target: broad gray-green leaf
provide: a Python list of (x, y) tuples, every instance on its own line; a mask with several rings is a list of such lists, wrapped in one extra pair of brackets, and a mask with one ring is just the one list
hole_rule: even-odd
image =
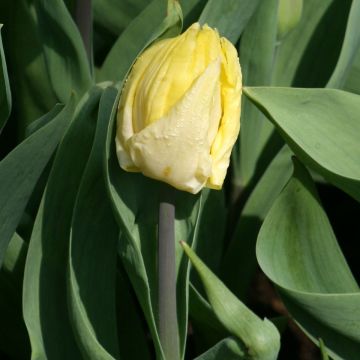
[(123, 80), (130, 67), (142, 50), (148, 46), (157, 39), (163, 36), (173, 36), (180, 33), (182, 25), (182, 17), (181, 10), (176, 0), (168, 0), (168, 9), (166, 9), (166, 1), (153, 0), (130, 24), (126, 29), (119, 37), (111, 50), (107, 56), (99, 72), (98, 77), (101, 81), (107, 80), (116, 81)]
[(55, 116), (52, 121), (29, 137), (20, 144), (0, 162), (0, 249), (0, 267), (7, 246), (16, 229), (24, 210), (38, 179), (52, 155), (66, 128), (73, 114), (74, 103), (73, 98), (66, 107), (59, 113), (51, 111), (47, 116), (50, 117)]
[(2, 40), (1, 31), (3, 25), (0, 23), (0, 135), (2, 129), (6, 122), (10, 114), (11, 110), (11, 95), (6, 63)]
[(292, 153), (286, 145), (275, 157), (266, 170), (247, 200), (239, 218), (235, 226), (233, 234), (223, 260), (222, 277), (226, 285), (241, 299), (245, 300), (250, 285), (257, 267), (255, 251), (255, 246), (258, 232), (267, 213), (290, 177), (292, 168), (291, 157)]
[(356, 55), (360, 48), (360, 33), (358, 27), (360, 20), (360, 2), (356, 0), (353, 0), (348, 19), (346, 31), (340, 55), (337, 64), (333, 73), (326, 87), (335, 88), (342, 88)]
[(230, 337), (222, 340), (203, 354), (195, 358), (195, 360), (234, 360), (247, 359), (241, 347), (238, 342), (235, 338)]
[(299, 162), (295, 162), (295, 170), (292, 178), (276, 201), (268, 214), (260, 231), (257, 246), (257, 258), (262, 269), (265, 273), (277, 286), (287, 308), (296, 321), (317, 344), (319, 337), (323, 340), (331, 356), (335, 359), (357, 359), (360, 349), (360, 329), (358, 325), (360, 321), (360, 292), (337, 242), (328, 219), (321, 205), (311, 178), (305, 169)]
[(117, 92), (116, 88), (110, 87), (104, 91), (100, 101), (95, 140), (81, 182), (76, 201), (72, 220), (69, 259), (69, 275), (68, 282), (70, 301), (71, 318), (78, 343), (85, 358), (96, 360), (105, 359), (109, 360), (118, 358), (118, 340), (116, 318), (116, 306), (115, 301), (118, 228), (112, 214), (112, 210), (106, 189), (103, 174), (103, 156), (105, 148), (106, 131), (109, 118)]
[(103, 89), (97, 86), (86, 93), (78, 105), (72, 123), (59, 146), (49, 177), (47, 185), (35, 222), (29, 245), (25, 269), (23, 295), (23, 312), (30, 339), (32, 350), (32, 359), (81, 359), (81, 353), (76, 343), (75, 338), (70, 322), (70, 314), (67, 304), (67, 280), (69, 241), (71, 230), (71, 221), (77, 193), (86, 163), (92, 146), (95, 127), (98, 103)]
[[(243, 77), (243, 84), (249, 86), (270, 85), (275, 53), (276, 39), (277, 30), (278, 0), (268, 0), (260, 3), (254, 15), (251, 19), (242, 36), (239, 51)], [(267, 121), (262, 113), (245, 97), (243, 97), (241, 115), (241, 127), (240, 136), (234, 148), (232, 155), (234, 176), (233, 183), (243, 187), (247, 185), (253, 176), (258, 163), (259, 157), (274, 127)]]
[(276, 360), (280, 347), (280, 335), (277, 329), (273, 323), (267, 319), (262, 320), (249, 309), (239, 300), (235, 296), (206, 266), (188, 245), (182, 241), (181, 244), (185, 252), (198, 272), (201, 278), (210, 304), (219, 320), (228, 331), (242, 342), (242, 349), (247, 357), (251, 359), (272, 360)]
[(244, 92), (268, 117), (275, 125), (296, 155), (326, 179), (351, 195), (360, 202), (360, 148), (359, 144), (360, 124), (358, 117), (360, 110), (360, 96), (342, 91), (329, 89), (302, 89), (280, 88), (246, 88)]
[(66, 103), (68, 100), (72, 91), (75, 90), (79, 98), (87, 91), (93, 82), (89, 62), (87, 56), (80, 34), (67, 9), (65, 3), (61, 0), (54, 0), (50, 2), (46, 0), (36, 0), (34, 6), (37, 14), (39, 34), (42, 40), (47, 68), (51, 83), (54, 90), (60, 101)]
[(259, 0), (208, 0), (208, 1), (199, 19), (199, 21), (202, 25), (205, 24), (218, 29), (219, 33), (229, 39), (231, 42), (236, 43), (251, 17), (254, 13), (259, 3)]

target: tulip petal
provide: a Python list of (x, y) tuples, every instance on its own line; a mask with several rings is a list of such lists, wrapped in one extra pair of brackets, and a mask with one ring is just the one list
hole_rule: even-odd
[(155, 44), (146, 50), (138, 59), (134, 65), (129, 77), (124, 85), (118, 109), (117, 120), (117, 132), (115, 141), (116, 143), (116, 150), (120, 166), (127, 171), (139, 171), (129, 156), (126, 142), (133, 136), (136, 131), (133, 125), (133, 112), (134, 100), (138, 85), (156, 53), (161, 52), (162, 48), (168, 46), (171, 39), (166, 39)]
[(197, 78), (204, 72), (208, 65), (217, 59), (221, 54), (220, 39), (218, 33), (206, 25), (201, 29), (199, 24), (195, 23), (184, 33), (180, 36), (171, 40), (172, 41), (154, 55), (144, 75), (141, 80), (141, 85), (137, 90), (134, 101), (134, 123), (135, 133), (166, 115), (169, 111), (184, 95), (189, 89)]
[(119, 106), (116, 148), (120, 166), (127, 171), (140, 171), (148, 176), (168, 183), (179, 189), (195, 193), (205, 186), (216, 189), (221, 189), (229, 165), (231, 150), (237, 138), (240, 126), (241, 72), (237, 52), (233, 45), (224, 38), (220, 38), (218, 32), (206, 25), (202, 27), (196, 22), (188, 30), (178, 37), (161, 41), (149, 48), (138, 58), (124, 87)]
[(211, 143), (209, 143), (208, 136), (214, 99), (220, 90), (219, 83), (213, 79), (219, 79), (220, 73), (220, 58), (210, 64), (178, 103), (171, 109), (169, 113), (130, 138), (128, 145), (133, 163), (147, 176), (164, 181), (179, 189), (195, 193), (199, 192), (206, 182), (211, 173), (212, 161), (210, 154)]
[(232, 44), (225, 38), (221, 38), (222, 54), (223, 52), (221, 71), (221, 93), (223, 114), (217, 134), (211, 148), (211, 154), (213, 161), (212, 172), (206, 186), (212, 188), (217, 189), (221, 188), (226, 175), (227, 169), (229, 165), (231, 152), (232, 148), (235, 143), (239, 133), (240, 127), (241, 94), (242, 90), (242, 75), (236, 50)]

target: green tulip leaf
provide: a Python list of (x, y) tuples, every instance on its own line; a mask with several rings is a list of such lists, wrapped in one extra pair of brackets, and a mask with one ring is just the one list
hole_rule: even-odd
[(276, 155), (262, 176), (249, 196), (234, 229), (229, 245), (223, 259), (222, 274), (225, 283), (240, 299), (245, 300), (247, 294), (257, 268), (257, 264), (255, 250), (256, 239), (261, 225), (272, 205), (291, 176), (292, 166), (291, 158), (292, 154), (288, 147), (284, 146), (282, 150)]
[(285, 305), (294, 319), (313, 341), (318, 343), (319, 337), (323, 340), (330, 356), (336, 359), (357, 359), (360, 349), (359, 305), (360, 295), (359, 288), (349, 268), (338, 244), (328, 219), (321, 205), (312, 179), (300, 162), (295, 161), (293, 176), (272, 207), (265, 220), (259, 233), (256, 252), (259, 263), (263, 271), (277, 286)]
[(262, 320), (249, 309), (228, 290), (221, 280), (214, 275), (189, 246), (188, 244), (182, 241), (181, 244), (185, 252), (201, 278), (210, 304), (214, 312), (221, 323), (230, 333), (238, 338), (242, 343), (242, 349), (247, 357), (251, 359), (259, 359), (263, 360), (270, 359), (276, 360), (280, 347), (280, 335), (277, 329), (273, 323), (267, 319)]
[(5, 57), (2, 40), (1, 33), (2, 24), (0, 24), (0, 135), (2, 129), (6, 122), (10, 114), (11, 110), (12, 103), (10, 87), (6, 64)]
[(232, 337), (223, 339), (214, 346), (198, 357), (193, 360), (234, 360), (249, 359), (245, 355), (238, 341)]
[(258, 0), (208, 0), (208, 1), (201, 14), (199, 20), (202, 25), (207, 24), (211, 27), (218, 29), (219, 33), (229, 39), (231, 42), (236, 43), (251, 17), (254, 13), (260, 1)]
[(89, 62), (80, 34), (67, 9), (65, 3), (61, 0), (55, 0), (51, 2), (44, 0), (37, 0), (34, 4), (39, 24), (38, 28), (40, 37), (43, 43), (43, 48), (47, 69), (52, 86), (58, 98), (61, 102), (66, 103), (68, 100), (72, 91), (76, 92), (79, 98), (88, 90), (93, 82)]
[(72, 219), (69, 258), (70, 269), (68, 279), (70, 299), (70, 308), (72, 316), (74, 331), (83, 355), (88, 359), (102, 360), (118, 359), (118, 344), (115, 297), (117, 268), (117, 255), (118, 227), (112, 215), (112, 210), (106, 190), (103, 174), (103, 157), (108, 119), (117, 93), (116, 88), (108, 87), (104, 92), (100, 100), (98, 120), (95, 138), (87, 164), (83, 174), (75, 205)]
[(360, 21), (360, 1), (352, 1), (352, 3), (348, 19), (347, 26), (344, 39), (338, 61), (331, 77), (328, 82), (327, 87), (332, 88), (342, 88), (356, 56), (356, 55), (360, 48), (360, 33), (358, 30), (358, 25)]
[(359, 144), (360, 124), (357, 115), (360, 111), (360, 96), (339, 90), (325, 89), (258, 88), (247, 88), (243, 91), (257, 107), (264, 112), (273, 123), (297, 156), (326, 179), (360, 201), (360, 149)]
[[(278, 0), (270, 0), (260, 3), (257, 10), (247, 26), (242, 36), (239, 50), (241, 67), (243, 76), (243, 84), (249, 86), (270, 85), (273, 64), (275, 52), (277, 27), (276, 26), (278, 11)], [(259, 158), (273, 130), (273, 126), (267, 121), (262, 113), (245, 97), (243, 97), (241, 113), (241, 128), (240, 135), (232, 154), (232, 160), (234, 175), (233, 184), (243, 187), (247, 185), (253, 177), (256, 169), (259, 167)]]
[(56, 148), (72, 116), (75, 101), (71, 100), (67, 106), (60, 112), (53, 110), (45, 116), (47, 120), (53, 119), (48, 124), (35, 132), (21, 143), (0, 162), (0, 201), (1, 205), (0, 210), (0, 267), (9, 241), (15, 232), (25, 208), (40, 176)]
[(99, 72), (98, 77), (100, 81), (108, 80), (115, 81), (119, 81), (123, 80), (132, 64), (140, 52), (156, 40), (162, 37), (169, 37), (177, 35), (181, 32), (182, 24), (182, 15), (180, 6), (176, 0), (168, 0), (168, 7), (166, 10), (165, 1), (161, 1), (155, 0), (150, 3), (129, 25), (116, 41), (106, 58)]
[(74, 118), (63, 139), (56, 154), (49, 178), (35, 222), (31, 236), (25, 268), (23, 295), (23, 312), (30, 339), (32, 350), (32, 359), (81, 359), (81, 354), (70, 323), (70, 314), (67, 304), (67, 283), (69, 240), (71, 232), (71, 221), (77, 193), (92, 145), (95, 129), (98, 103), (103, 90), (100, 86), (96, 86), (83, 96), (76, 109)]

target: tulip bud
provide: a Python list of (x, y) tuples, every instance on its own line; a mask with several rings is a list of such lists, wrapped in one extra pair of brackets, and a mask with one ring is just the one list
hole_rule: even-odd
[(116, 149), (120, 166), (127, 171), (139, 171), (152, 178), (163, 181), (181, 190), (197, 193), (205, 186), (216, 189), (221, 189), (229, 164), (231, 151), (239, 133), (240, 125), (241, 71), (236, 49), (227, 39), (220, 37), (217, 31), (205, 25), (201, 28), (196, 22), (183, 34), (174, 38), (159, 41), (145, 51), (136, 61), (123, 89), (119, 104), (117, 120)]
[(302, 13), (303, 4), (303, 0), (279, 0), (278, 11), (277, 37), (279, 41), (283, 38), (292, 30), (297, 26), (301, 19)]

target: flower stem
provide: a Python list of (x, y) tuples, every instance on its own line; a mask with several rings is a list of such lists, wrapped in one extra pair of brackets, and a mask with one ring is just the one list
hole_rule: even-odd
[(159, 283), (158, 292), (158, 315), (159, 335), (164, 354), (166, 360), (180, 360), (179, 347), (179, 339), (177, 315), (176, 286), (175, 244), (175, 207), (172, 194), (167, 193), (162, 201), (160, 201), (159, 216), (158, 247), (158, 279)]
[(92, 4), (92, 0), (77, 0), (76, 3), (75, 16), (75, 20), (83, 41), (84, 45), (90, 64), (92, 63)]

